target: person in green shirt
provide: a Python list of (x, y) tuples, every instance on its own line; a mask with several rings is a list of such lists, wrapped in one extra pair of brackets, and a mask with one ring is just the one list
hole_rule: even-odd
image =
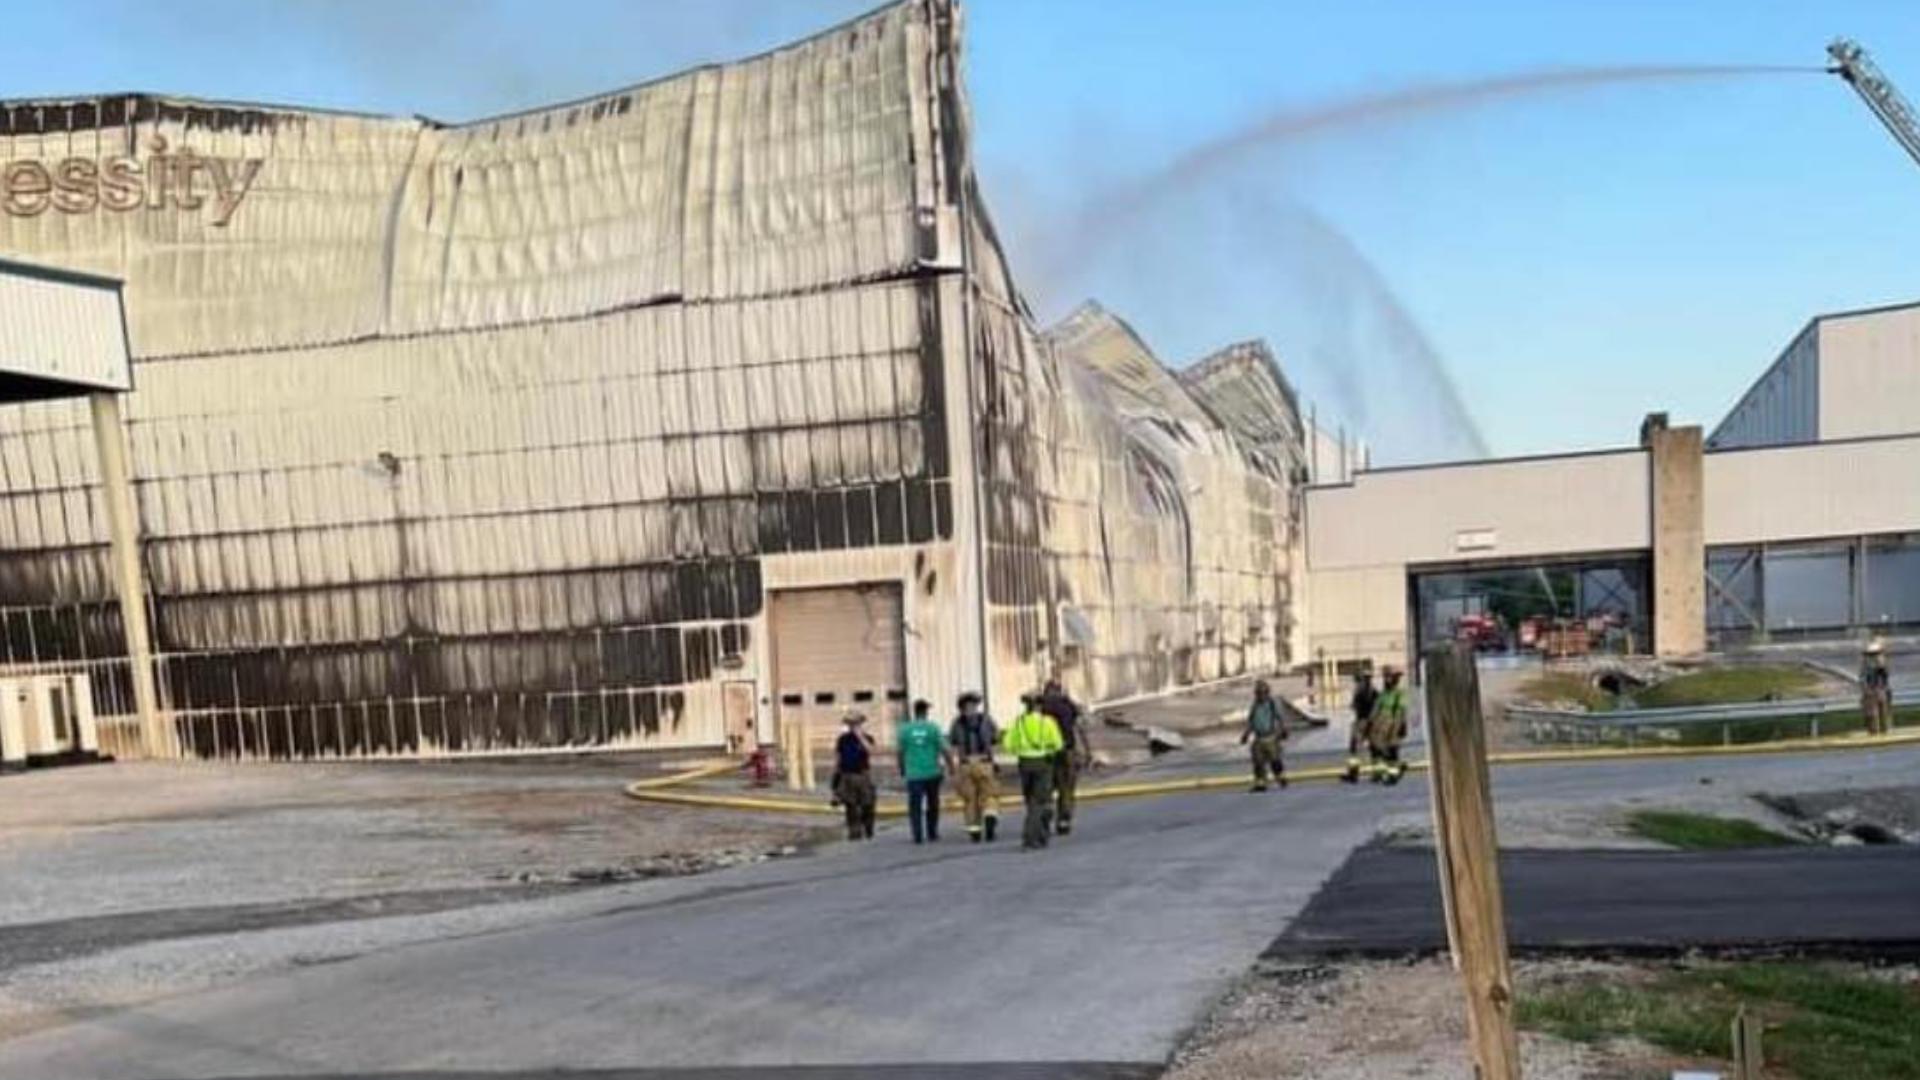
[(1003, 735), (1003, 746), (1017, 761), (1025, 810), (1023, 825), (1023, 849), (1036, 850), (1047, 846), (1052, 832), (1052, 785), (1054, 757), (1066, 747), (1057, 722), (1038, 708), (1039, 700), (1037, 694), (1022, 695), (1022, 711)]
[(944, 733), (931, 718), (931, 704), (924, 700), (916, 700), (912, 707), (912, 717), (899, 728), (897, 740), (897, 761), (907, 789), (908, 814), (914, 843), (938, 842), (940, 789), (949, 756)]

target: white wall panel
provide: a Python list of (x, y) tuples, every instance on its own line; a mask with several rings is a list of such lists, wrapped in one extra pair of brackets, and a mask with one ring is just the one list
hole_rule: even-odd
[(1889, 435), (1920, 433), (1920, 304), (1900, 308), (1823, 318), (1817, 323), (1819, 340), (1818, 431), (1822, 441)]
[(1911, 531), (1920, 526), (1920, 435), (1910, 437), (1708, 453), (1704, 459), (1705, 542), (1709, 545), (1848, 536), (1857, 534)]
[[(1307, 494), (1307, 556), (1311, 567), (1319, 569), (1645, 548), (1650, 538), (1650, 483), (1645, 452), (1635, 449), (1607, 453), (1365, 472), (1350, 485), (1310, 488)], [(1492, 545), (1462, 549), (1462, 532), (1491, 534)]]

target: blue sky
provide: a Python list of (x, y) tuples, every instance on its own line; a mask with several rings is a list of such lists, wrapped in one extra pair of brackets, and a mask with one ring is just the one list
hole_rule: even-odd
[[(1048, 318), (1090, 293), (1130, 320), (1169, 362), (1181, 363), (1235, 338), (1266, 336), (1306, 396), (1364, 426), (1386, 461), (1446, 455), (1456, 442), (1422, 429), (1431, 391), (1408, 367), (1414, 325), (1448, 369), (1493, 453), (1524, 453), (1627, 443), (1649, 409), (1711, 424), (1812, 313), (1920, 298), (1920, 174), (1838, 79), (1809, 74), (1687, 79), (1565, 90), (1348, 125), (1246, 153), (1102, 228), (1101, 242), (1063, 269), (1060, 238), (1108, 193), (1158, 169), (1190, 147), (1260, 118), (1413, 87), (1584, 65), (1819, 64), (1834, 34), (1858, 37), (1910, 96), (1920, 94), (1920, 21), (1906, 2), (1806, 4), (1764, 0), (1425, 3), (1144, 2), (973, 0), (967, 5), (968, 71), (982, 181), (1022, 283)], [(191, 0), (169, 5), (75, 1), (19, 8), (0, 47), (0, 93), (10, 96), (144, 89), (462, 119), (589, 93), (774, 45), (871, 7), (866, 0), (708, 0), (704, 3)], [(1396, 304), (1409, 322), (1381, 321)]]

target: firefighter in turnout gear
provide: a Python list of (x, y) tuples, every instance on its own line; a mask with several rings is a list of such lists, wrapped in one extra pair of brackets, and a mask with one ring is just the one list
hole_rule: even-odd
[(1077, 785), (1080, 772), (1090, 764), (1091, 752), (1082, 723), (1082, 712), (1058, 680), (1048, 680), (1037, 703), (1038, 710), (1055, 720), (1064, 743), (1063, 749), (1055, 755), (1052, 781), (1055, 801), (1054, 827), (1060, 836), (1071, 833), (1077, 799)]
[(1263, 792), (1269, 789), (1270, 776), (1283, 789), (1286, 785), (1281, 749), (1285, 734), (1283, 719), (1278, 703), (1272, 698), (1268, 684), (1262, 680), (1254, 684), (1254, 699), (1248, 711), (1240, 741), (1243, 746), (1251, 742), (1251, 759), (1253, 775), (1252, 792)]
[(1025, 811), (1023, 825), (1023, 849), (1034, 850), (1046, 847), (1049, 843), (1052, 823), (1052, 784), (1054, 759), (1066, 746), (1056, 721), (1038, 709), (1038, 696), (1030, 694), (1022, 697), (1023, 709), (1003, 737), (1004, 748), (1017, 759)]
[(981, 695), (973, 691), (961, 694), (957, 703), (959, 713), (949, 726), (948, 745), (957, 760), (957, 788), (963, 804), (965, 824), (971, 842), (994, 841), (997, 827), (999, 800), (998, 768), (993, 757), (994, 748), (1000, 737), (997, 725), (984, 711)]
[(1362, 669), (1355, 677), (1356, 686), (1351, 699), (1353, 718), (1349, 736), (1346, 769), (1342, 779), (1345, 783), (1353, 784), (1359, 781), (1362, 765), (1362, 750), (1370, 745), (1368, 741), (1368, 728), (1373, 718), (1379, 696), (1371, 681), (1371, 672)]
[(1892, 704), (1890, 675), (1883, 641), (1876, 637), (1864, 647), (1859, 683), (1861, 696), (1861, 710), (1866, 723), (1867, 733), (1871, 735), (1888, 734), (1891, 730)]
[(1400, 749), (1407, 733), (1406, 700), (1400, 674), (1396, 669), (1390, 667), (1383, 670), (1383, 689), (1378, 696), (1368, 728), (1372, 778), (1374, 782), (1391, 785), (1399, 782), (1407, 769), (1401, 758)]

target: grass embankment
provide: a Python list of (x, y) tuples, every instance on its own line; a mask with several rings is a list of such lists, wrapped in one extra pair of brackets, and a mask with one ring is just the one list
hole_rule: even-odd
[(1684, 850), (1715, 850), (1785, 846), (1800, 843), (1797, 839), (1771, 830), (1748, 820), (1677, 811), (1643, 810), (1630, 813), (1626, 822), (1628, 831), (1638, 836)]
[(1562, 705), (1576, 705), (1590, 712), (1602, 712), (1616, 708), (1617, 698), (1593, 686), (1586, 673), (1573, 671), (1545, 671), (1529, 679), (1519, 687), (1516, 696), (1520, 700), (1545, 706)]
[(1754, 665), (1707, 669), (1671, 677), (1637, 692), (1634, 696), (1634, 705), (1641, 708), (1660, 708), (1742, 703), (1815, 696), (1819, 683), (1819, 676), (1808, 668), (1792, 665)]
[[(1689, 746), (1719, 745), (1723, 743), (1742, 745), (1812, 737), (1817, 734), (1822, 737), (1859, 733), (1865, 730), (1864, 715), (1856, 711), (1817, 716), (1797, 716), (1736, 721), (1724, 726), (1710, 723), (1654, 729), (1670, 733), (1663, 738), (1672, 745)], [(1892, 721), (1894, 729), (1920, 725), (1920, 709), (1904, 709), (1895, 711)]]
[(1673, 1053), (1725, 1062), (1730, 1054), (1730, 1024), (1740, 1005), (1764, 1021), (1763, 1052), (1770, 1069), (1782, 1068), (1801, 1080), (1920, 1079), (1920, 981), (1878, 977), (1841, 966), (1794, 963), (1742, 963), (1663, 971), (1641, 980), (1580, 975), (1521, 996), (1517, 1015), (1522, 1026), (1577, 1041), (1597, 1044), (1618, 1037), (1635, 1037)]
[(1753, 665), (1707, 669), (1674, 676), (1634, 692), (1630, 699), (1618, 698), (1593, 685), (1588, 673), (1580, 671), (1545, 671), (1525, 681), (1515, 695), (1521, 700), (1547, 705), (1576, 705), (1590, 712), (1603, 712), (1622, 707), (1658, 708), (1740, 703), (1816, 696), (1820, 679), (1811, 669), (1795, 665)]

